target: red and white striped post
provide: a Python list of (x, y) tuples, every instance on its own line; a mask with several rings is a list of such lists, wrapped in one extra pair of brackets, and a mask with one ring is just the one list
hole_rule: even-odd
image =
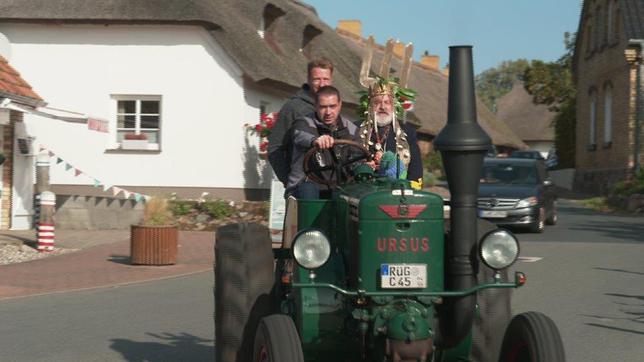
[(37, 241), (38, 239), (37, 250), (40, 252), (48, 252), (54, 250), (55, 236), (55, 229), (53, 217), (55, 209), (56, 196), (53, 192), (45, 191), (40, 194), (40, 219), (37, 228)]

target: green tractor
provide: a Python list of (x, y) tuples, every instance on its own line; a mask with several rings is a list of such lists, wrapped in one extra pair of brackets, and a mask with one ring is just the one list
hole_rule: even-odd
[[(517, 271), (509, 281), (507, 270), (519, 256), (519, 245), (516, 237), (509, 232), (477, 218), (477, 192), (480, 169), (491, 140), (476, 122), (471, 46), (450, 47), (450, 62), (448, 123), (433, 143), (442, 154), (451, 195), (449, 219), (444, 217), (444, 201), (439, 195), (412, 189), (407, 181), (361, 177), (337, 186), (335, 196), (328, 200), (292, 200), (288, 205), (282, 246), (273, 250), (267, 227), (255, 224), (226, 225), (218, 230), (215, 251), (215, 322), (217, 362), (384, 361), (565, 361), (564, 350), (558, 330), (552, 320), (539, 312), (529, 312), (510, 317), (510, 291), (525, 284), (525, 276)], [(360, 150), (360, 144), (338, 142)]]

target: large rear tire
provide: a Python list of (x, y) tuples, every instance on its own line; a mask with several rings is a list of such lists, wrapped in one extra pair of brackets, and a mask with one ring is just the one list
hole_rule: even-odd
[[(492, 288), (482, 290), (477, 293), (477, 297), (478, 313), (476, 313), (473, 325), (473, 341), (471, 357), (473, 361), (482, 362), (497, 361), (503, 338), (503, 332), (510, 321), (511, 317), (511, 289), (498, 289)], [(492, 282), (495, 272), (479, 260), (479, 271), (477, 277), (478, 284)], [(498, 228), (493, 223), (480, 219), (478, 220), (477, 231), (479, 240), (487, 233)], [(507, 269), (500, 271), (503, 280), (508, 280)]]
[(271, 293), (274, 282), (272, 244), (267, 227), (257, 224), (240, 223), (223, 226), (217, 230), (215, 249), (215, 285), (214, 289), (215, 307), (215, 337), (216, 341), (215, 352), (217, 362), (245, 362), (251, 360), (255, 332), (260, 319), (274, 311), (273, 300)]
[(544, 314), (537, 312), (527, 312), (515, 316), (510, 323), (505, 333), (499, 361), (508, 362), (561, 362), (565, 361), (565, 354), (563, 344), (558, 329), (552, 320)]
[(302, 362), (304, 361), (301, 343), (295, 326), (291, 318), (285, 315), (275, 314), (263, 318), (260, 322), (255, 337), (252, 362)]

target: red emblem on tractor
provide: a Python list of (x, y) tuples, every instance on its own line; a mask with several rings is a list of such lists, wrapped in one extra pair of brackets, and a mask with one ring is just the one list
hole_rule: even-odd
[(398, 205), (379, 205), (378, 207), (384, 212), (391, 218), (395, 219), (408, 218), (414, 218), (416, 217), (427, 208), (427, 205), (423, 205), (417, 204), (413, 205), (402, 204)]

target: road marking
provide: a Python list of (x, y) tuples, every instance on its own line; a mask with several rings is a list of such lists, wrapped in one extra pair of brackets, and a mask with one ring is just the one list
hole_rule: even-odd
[(544, 258), (542, 257), (533, 257), (521, 256), (517, 259), (520, 261), (530, 263), (539, 261), (540, 260)]

